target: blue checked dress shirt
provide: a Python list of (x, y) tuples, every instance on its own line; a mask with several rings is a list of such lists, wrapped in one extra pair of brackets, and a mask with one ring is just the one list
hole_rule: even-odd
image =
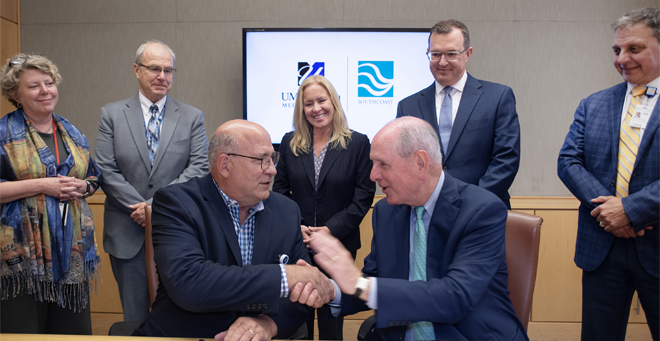
[[(237, 234), (241, 255), (243, 265), (251, 265), (254, 248), (254, 235), (255, 217), (256, 213), (264, 209), (263, 200), (249, 210), (247, 219), (243, 225), (241, 226), (239, 218), (239, 204), (234, 200), (228, 197), (218, 186), (214, 179), (214, 184), (221, 195), (231, 217)], [(285, 268), (283, 264), (279, 264), (281, 272), (281, 286), (280, 297), (288, 297), (289, 291)]]

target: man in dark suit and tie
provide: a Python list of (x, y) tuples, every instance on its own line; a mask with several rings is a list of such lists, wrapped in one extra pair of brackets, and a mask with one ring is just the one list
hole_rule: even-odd
[(397, 117), (412, 116), (423, 119), (430, 123), (439, 135), (442, 148), (444, 170), (459, 180), (484, 188), (494, 193), (510, 208), (508, 191), (518, 171), (520, 156), (520, 131), (514, 96), (511, 88), (503, 85), (476, 79), (465, 71), (465, 67), (473, 51), (468, 30), (464, 24), (456, 20), (447, 20), (436, 23), (431, 30), (427, 52), (430, 63), (430, 70), (436, 80), (431, 86), (400, 101), (397, 110)]
[(202, 112), (195, 108), (175, 100), (167, 96), (173, 81), (175, 55), (168, 46), (158, 41), (150, 41), (138, 47), (134, 69), (139, 84), (139, 92), (134, 97), (103, 106), (95, 148), (95, 158), (103, 176), (102, 188), (106, 195), (104, 218), (103, 247), (110, 256), (112, 269), (117, 282), (125, 321), (141, 321), (146, 317), (150, 306), (144, 249), (144, 206), (151, 202), (155, 191), (170, 184), (182, 182), (208, 173), (207, 150), (208, 145)]
[(300, 227), (300, 212), (296, 203), (282, 195), (269, 191), (279, 156), (274, 150), (268, 133), (260, 125), (242, 120), (233, 120), (220, 126), (211, 139), (209, 150), (210, 174), (159, 190), (153, 198), (153, 232), (154, 254), (160, 280), (157, 295), (150, 314), (133, 335), (202, 338), (213, 338), (217, 333), (228, 332), (217, 337), (232, 340), (287, 338), (305, 322), (310, 311), (303, 305), (294, 302), (297, 296), (288, 297), (289, 289), (309, 282), (319, 296), (319, 307), (335, 294), (329, 280), (315, 267), (294, 265), (299, 258), (309, 262)]
[(493, 194), (479, 187), (462, 182), (443, 171), (439, 139), (435, 130), (430, 124), (418, 118), (407, 117), (397, 119), (386, 126), (374, 137), (370, 154), (373, 164), (370, 178), (381, 186), (387, 198), (375, 204), (373, 212), (373, 236), (371, 252), (365, 259), (362, 272), (355, 266), (350, 254), (337, 239), (327, 234), (314, 234), (310, 243), (316, 253), (315, 260), (336, 282), (342, 293), (340, 298), (335, 297), (333, 304), (340, 300), (341, 314), (350, 314), (370, 308), (375, 309), (377, 334), (384, 340), (422, 340), (446, 339), (453, 340), (527, 340), (526, 332), (515, 314), (508, 296), (504, 241), (507, 212), (505, 205)]
[(660, 8), (646, 8), (629, 12), (613, 24), (615, 35), (613, 44), (614, 66), (623, 78), (624, 82), (594, 94), (581, 101), (575, 113), (574, 119), (559, 155), (558, 170), (559, 177), (580, 202), (575, 262), (583, 271), (582, 314), (582, 340), (624, 340), (633, 293), (636, 289), (654, 341), (659, 339), (659, 273), (660, 143), (660, 117), (658, 103), (660, 83)]

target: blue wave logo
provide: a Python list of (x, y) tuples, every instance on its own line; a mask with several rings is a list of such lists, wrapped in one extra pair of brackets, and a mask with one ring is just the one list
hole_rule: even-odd
[(298, 86), (307, 78), (311, 76), (318, 75), (324, 76), (325, 67), (324, 66), (324, 62), (316, 62), (311, 65), (306, 62), (298, 62)]
[(358, 61), (358, 97), (393, 97), (394, 75), (393, 61)]

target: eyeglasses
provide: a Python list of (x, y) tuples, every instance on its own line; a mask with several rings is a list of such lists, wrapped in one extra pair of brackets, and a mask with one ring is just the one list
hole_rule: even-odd
[(442, 56), (444, 55), (447, 61), (456, 61), (458, 60), (460, 55), (466, 51), (468, 50), (466, 49), (460, 52), (456, 51), (451, 51), (443, 53), (439, 52), (430, 51), (426, 53), (427, 56), (429, 60), (433, 62), (437, 62), (441, 61)]
[(170, 67), (162, 68), (159, 66), (154, 65), (150, 65), (148, 66), (141, 63), (137, 65), (144, 67), (151, 75), (156, 76), (160, 75), (161, 72), (165, 72), (164, 73), (166, 77), (171, 77), (176, 70), (176, 69)]
[(276, 166), (278, 162), (280, 157), (280, 153), (275, 151), (272, 155), (261, 158), (254, 157), (238, 154), (233, 153), (229, 153), (226, 155), (233, 156), (238, 156), (242, 157), (261, 161), (261, 167), (262, 171), (265, 171), (270, 165), (272, 160), (272, 163), (274, 167)]
[(37, 54), (38, 55), (26, 55), (24, 56), (11, 58), (8, 62), (8, 67), (10, 67), (10, 68), (15, 65), (21, 65), (34, 56), (41, 56)]

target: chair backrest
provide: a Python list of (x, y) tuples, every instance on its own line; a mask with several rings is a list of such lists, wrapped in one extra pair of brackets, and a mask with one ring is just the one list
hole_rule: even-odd
[(150, 302), (152, 305), (155, 299), (158, 286), (158, 275), (156, 270), (156, 266), (154, 258), (154, 254), (152, 236), (151, 214), (152, 210), (151, 208), (151, 204), (148, 204), (145, 209), (145, 252), (147, 268), (147, 274), (149, 290)]
[(506, 224), (505, 240), (506, 244), (506, 261), (508, 265), (508, 281), (509, 297), (513, 305), (514, 311), (526, 330), (528, 325), (531, 309), (537, 271), (539, 247), (540, 241), (540, 229), (543, 221), (541, 217), (514, 211), (508, 211), (508, 216)]

